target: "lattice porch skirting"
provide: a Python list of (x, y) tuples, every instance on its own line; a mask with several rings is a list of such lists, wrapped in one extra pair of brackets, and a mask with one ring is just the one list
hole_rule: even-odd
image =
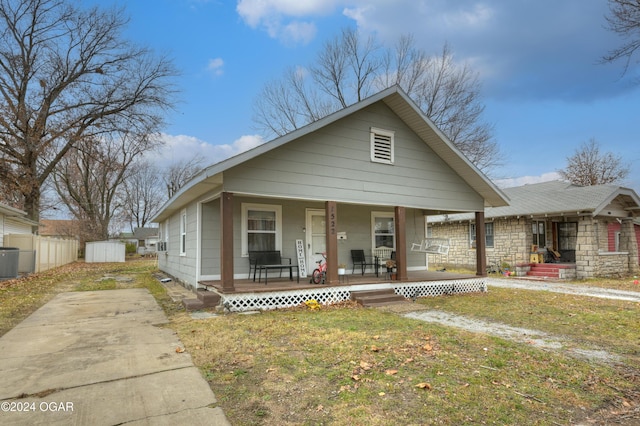
[(393, 288), (396, 293), (407, 298), (476, 292), (487, 292), (486, 278), (481, 277), (476, 278), (434, 281), (415, 282), (405, 283), (393, 282), (374, 284), (332, 287), (326, 286), (320, 286), (316, 289), (307, 289), (267, 292), (232, 294), (221, 294), (221, 302), (230, 312), (238, 312), (258, 310), (269, 310), (285, 308), (296, 306), (309, 300), (315, 300), (320, 304), (330, 304), (348, 300), (352, 291), (372, 290)]

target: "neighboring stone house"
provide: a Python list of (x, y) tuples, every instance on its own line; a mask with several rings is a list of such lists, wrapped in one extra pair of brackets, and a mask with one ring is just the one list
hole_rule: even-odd
[[(575, 276), (580, 279), (598, 276), (605, 276), (638, 273), (638, 235), (634, 227), (634, 218), (640, 214), (640, 197), (631, 189), (610, 185), (602, 185), (582, 187), (565, 182), (554, 181), (503, 189), (511, 205), (486, 209), (484, 222), (487, 264), (508, 264), (512, 268), (551, 259), (552, 251), (561, 255), (559, 262), (575, 266)], [(454, 214), (427, 217), (428, 236), (450, 238), (450, 249), (446, 256), (429, 256), (431, 262), (475, 268), (476, 259), (475, 248), (476, 223), (472, 214)], [(610, 236), (610, 232), (619, 232), (613, 245)]]
[[(622, 234), (622, 221), (616, 221), (609, 224), (608, 229), (608, 248), (610, 252), (620, 252), (620, 238)], [(636, 238), (640, 246), (640, 219), (636, 218), (633, 225)], [(640, 249), (638, 252), (640, 263)]]

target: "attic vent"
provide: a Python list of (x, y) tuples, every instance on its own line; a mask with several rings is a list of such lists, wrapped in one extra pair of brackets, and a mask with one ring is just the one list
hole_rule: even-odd
[(394, 160), (394, 132), (375, 128), (371, 128), (371, 161), (388, 164), (393, 164)]

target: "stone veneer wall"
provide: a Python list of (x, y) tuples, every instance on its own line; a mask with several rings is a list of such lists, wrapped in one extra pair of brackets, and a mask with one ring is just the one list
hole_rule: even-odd
[[(507, 262), (513, 269), (517, 263), (528, 262), (530, 248), (526, 241), (531, 241), (531, 227), (524, 218), (493, 219), (494, 247), (486, 247), (487, 264)], [(475, 248), (470, 248), (470, 221), (454, 221), (456, 222), (435, 223), (429, 225), (431, 229), (431, 237), (438, 238), (447, 238), (451, 241), (448, 255), (429, 255), (429, 265), (448, 265), (475, 269), (476, 263), (476, 255)]]
[(629, 257), (628, 253), (622, 253), (604, 252), (597, 255), (596, 271), (594, 276), (601, 277), (617, 277), (627, 275), (629, 271)]
[(620, 246), (620, 250), (628, 251), (628, 266), (627, 271), (629, 274), (636, 275), (640, 272), (640, 267), (638, 262), (639, 254), (637, 235), (633, 221), (633, 218), (624, 218), (621, 223)]

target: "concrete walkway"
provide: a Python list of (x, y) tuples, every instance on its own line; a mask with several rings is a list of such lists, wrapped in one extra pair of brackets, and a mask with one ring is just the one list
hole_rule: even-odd
[(186, 352), (175, 351), (183, 346), (173, 331), (157, 326), (167, 323), (165, 314), (146, 289), (61, 293), (0, 339), (0, 425), (178, 425), (230, 425), (210, 388)]

